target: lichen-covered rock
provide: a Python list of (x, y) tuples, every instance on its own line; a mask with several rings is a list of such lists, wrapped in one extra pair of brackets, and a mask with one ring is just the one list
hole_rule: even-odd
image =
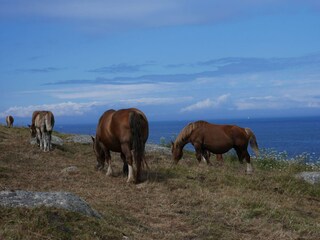
[(52, 141), (51, 139), (52, 144), (56, 145), (63, 146), (64, 142), (62, 138), (61, 140), (61, 138), (54, 135), (52, 135)]
[(0, 206), (9, 207), (35, 207), (44, 206), (49, 207), (62, 208), (71, 211), (80, 213), (89, 216), (94, 217), (101, 218), (101, 215), (90, 207), (86, 202), (79, 197), (71, 193), (67, 192), (36, 192), (22, 191), (0, 191)]
[[(54, 145), (63, 146), (64, 142), (62, 138), (61, 140), (61, 138), (54, 135), (52, 135), (51, 139), (51, 143)], [(30, 144), (35, 145), (37, 144), (37, 142), (36, 138), (31, 138), (30, 140)]]
[(296, 174), (296, 177), (300, 179), (302, 179), (307, 182), (311, 184), (315, 184), (320, 183), (320, 172), (303, 172)]
[(145, 149), (146, 152), (154, 152), (161, 153), (167, 155), (171, 155), (171, 149), (167, 147), (162, 146), (155, 144), (146, 144)]
[(76, 174), (80, 172), (78, 167), (74, 166), (69, 166), (71, 167), (64, 168), (61, 172), (61, 173), (66, 174)]
[(71, 142), (85, 144), (92, 144), (92, 139), (90, 135), (73, 135), (69, 137), (66, 140), (66, 142)]

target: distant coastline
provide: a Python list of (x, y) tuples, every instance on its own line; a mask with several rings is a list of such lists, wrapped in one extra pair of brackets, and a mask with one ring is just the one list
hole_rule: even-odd
[[(269, 151), (273, 151), (284, 156), (291, 158), (298, 156), (302, 156), (307, 158), (312, 162), (320, 162), (320, 116), (313, 116), (311, 117), (294, 117), (272, 118), (229, 119), (222, 119), (208, 120), (209, 122), (213, 122), (219, 124), (234, 124), (243, 127), (249, 127), (254, 131), (257, 137), (260, 149), (266, 149)], [(170, 143), (170, 141), (175, 139), (183, 127), (192, 121), (181, 120), (181, 121), (149, 121), (150, 129), (148, 143), (157, 144)], [(74, 124), (61, 124), (57, 121), (54, 130), (62, 133), (75, 134), (95, 135), (96, 123)], [(193, 150), (192, 146), (188, 145), (186, 149)], [(16, 126), (22, 125), (18, 120)], [(27, 124), (23, 124), (25, 127)]]
[[(254, 131), (257, 137), (259, 146), (260, 148), (275, 151), (283, 155), (287, 155), (289, 158), (301, 155), (310, 159), (310, 161), (320, 161), (320, 148), (318, 147), (320, 144), (320, 116), (318, 117), (276, 118), (243, 119), (209, 120), (218, 124), (234, 124), (243, 127), (249, 127)], [(150, 121), (150, 130), (148, 143), (157, 144), (168, 143), (176, 137), (184, 126), (192, 121)], [(95, 135), (96, 124), (56, 124), (55, 130), (63, 133), (82, 134)], [(193, 146), (188, 146), (191, 151)]]

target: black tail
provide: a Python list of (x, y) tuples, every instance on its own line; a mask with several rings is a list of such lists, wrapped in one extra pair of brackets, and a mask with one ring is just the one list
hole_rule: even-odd
[(137, 184), (140, 180), (141, 169), (144, 158), (145, 144), (143, 136), (143, 131), (141, 123), (143, 120), (143, 116), (142, 116), (138, 113), (134, 112), (130, 112), (130, 125), (132, 136), (132, 149), (134, 153), (134, 159), (137, 169), (136, 178), (136, 182)]

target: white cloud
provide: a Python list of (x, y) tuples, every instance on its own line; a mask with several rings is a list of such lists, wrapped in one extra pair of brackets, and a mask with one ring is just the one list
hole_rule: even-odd
[(20, 92), (26, 94), (44, 94), (47, 96), (49, 95), (54, 98), (69, 101), (67, 100), (85, 99), (89, 99), (93, 101), (118, 101), (125, 96), (129, 98), (135, 98), (138, 96), (144, 95), (146, 93), (151, 93), (158, 92), (160, 88), (162, 90), (167, 89), (166, 84), (156, 83), (158, 84), (133, 84), (113, 85), (109, 84), (99, 85), (93, 85), (76, 87), (68, 88), (50, 89), (42, 90), (30, 91), (26, 91)]
[(183, 108), (179, 111), (182, 112), (189, 112), (198, 110), (202, 109), (219, 107), (222, 104), (228, 99), (229, 95), (230, 94), (226, 94), (219, 96), (216, 101), (212, 101), (212, 100), (208, 98), (204, 100)]
[(184, 102), (188, 100), (192, 99), (192, 97), (183, 97), (179, 98), (165, 97), (143, 97), (145, 98), (128, 99), (124, 100), (120, 100), (120, 102), (124, 103), (142, 105), (154, 105), (171, 104), (175, 104), (180, 102)]
[(303, 108), (320, 108), (320, 99), (315, 97), (309, 97), (304, 94), (299, 96), (293, 96), (289, 94), (285, 94), (281, 96), (266, 96), (252, 97), (244, 98), (240, 99), (234, 103), (236, 110), (250, 110), (267, 109), (271, 110)]
[(4, 117), (8, 115), (12, 115), (16, 117), (27, 117), (32, 116), (33, 111), (38, 110), (47, 110), (52, 111), (55, 116), (67, 116), (82, 115), (87, 112), (88, 112), (93, 109), (93, 107), (101, 105), (101, 103), (95, 102), (82, 103), (66, 102), (62, 102), (64, 103), (50, 104), (36, 105), (32, 105), (24, 107), (20, 106), (11, 107), (5, 111), (0, 113), (0, 117)]

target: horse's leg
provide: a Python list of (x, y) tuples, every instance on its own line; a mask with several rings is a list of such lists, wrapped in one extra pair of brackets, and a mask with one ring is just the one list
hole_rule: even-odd
[(52, 142), (51, 144), (52, 136), (52, 132), (50, 132), (52, 131), (48, 132), (48, 139), (49, 151), (52, 150)]
[(111, 164), (111, 155), (109, 150), (107, 150), (103, 153), (105, 153), (105, 161), (107, 162), (108, 166), (107, 172), (106, 175), (108, 176), (112, 176), (113, 174), (113, 172)]
[(210, 161), (210, 155), (211, 155), (210, 151), (206, 150), (207, 149), (202, 149), (202, 160), (206, 163), (208, 164), (206, 165), (212, 166), (212, 163)]
[(43, 142), (41, 130), (38, 128), (36, 128), (36, 137), (39, 141), (40, 148), (42, 151), (43, 147)]
[(49, 151), (49, 138), (48, 133), (46, 130), (44, 133), (44, 150), (45, 152)]
[(250, 156), (247, 150), (248, 149), (236, 149), (236, 150), (240, 163), (243, 163), (243, 160), (245, 157), (247, 165), (247, 169), (246, 170), (247, 174), (252, 174), (253, 170), (250, 159)]
[(223, 155), (221, 154), (216, 154), (216, 159), (222, 166), (223, 162)]
[(246, 148), (245, 153), (245, 157), (247, 165), (247, 171), (246, 169), (247, 174), (251, 174), (253, 173), (253, 169), (251, 163), (250, 156)]
[(207, 162), (205, 158), (204, 159), (202, 149), (200, 144), (195, 143), (194, 146), (196, 154), (196, 158), (198, 161), (200, 165), (201, 159), (206, 163)]
[(47, 136), (46, 132), (43, 132), (42, 136), (43, 142), (43, 149), (45, 153), (47, 150)]
[(128, 174), (128, 164), (127, 164), (125, 155), (122, 153), (121, 154), (121, 158), (123, 162), (123, 174), (127, 176)]
[(128, 144), (123, 144), (121, 145), (122, 153), (124, 154), (126, 161), (128, 165), (128, 177), (127, 182), (134, 182), (133, 164), (133, 157), (130, 148)]

